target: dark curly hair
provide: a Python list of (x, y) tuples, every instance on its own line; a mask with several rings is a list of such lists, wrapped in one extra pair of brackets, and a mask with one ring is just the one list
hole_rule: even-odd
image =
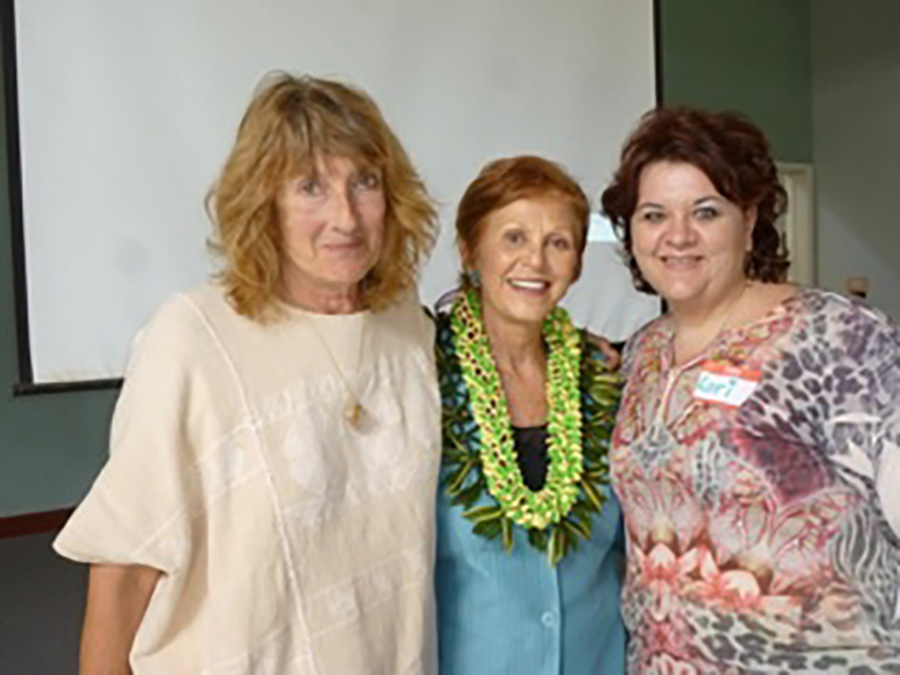
[(787, 207), (787, 195), (780, 183), (767, 140), (759, 128), (742, 115), (731, 112), (710, 112), (681, 106), (658, 108), (645, 114), (624, 145), (612, 183), (604, 190), (601, 199), (602, 209), (623, 245), (623, 256), (631, 271), (635, 287), (643, 292), (655, 293), (638, 268), (632, 249), (631, 220), (636, 208), (641, 174), (646, 167), (660, 161), (689, 163), (703, 171), (721, 195), (744, 210), (756, 207), (757, 218), (752, 237), (752, 247), (744, 263), (747, 278), (767, 282), (783, 282), (786, 278), (789, 265), (788, 253), (775, 224)]

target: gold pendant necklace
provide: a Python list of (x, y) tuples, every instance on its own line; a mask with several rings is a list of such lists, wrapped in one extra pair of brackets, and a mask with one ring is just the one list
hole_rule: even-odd
[(358, 430), (361, 424), (362, 415), (363, 409), (361, 403), (355, 398), (352, 397), (347, 403), (344, 412), (345, 418), (352, 428)]
[[(310, 322), (321, 346), (328, 356), (334, 370), (337, 374), (345, 390), (347, 398), (344, 404), (343, 413), (344, 418), (350, 427), (357, 431), (361, 428), (365, 414), (365, 410), (355, 389), (350, 384), (327, 342), (321, 334), (314, 318), (310, 318)], [(362, 360), (362, 355), (366, 322), (366, 316), (361, 317), (362, 323), (360, 329), (358, 353), (353, 377), (357, 378)]]

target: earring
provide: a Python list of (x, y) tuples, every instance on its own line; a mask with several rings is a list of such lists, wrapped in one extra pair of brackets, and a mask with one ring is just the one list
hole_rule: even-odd
[(464, 272), (470, 286), (474, 287), (478, 287), (480, 284), (480, 277), (476, 269), (471, 269)]

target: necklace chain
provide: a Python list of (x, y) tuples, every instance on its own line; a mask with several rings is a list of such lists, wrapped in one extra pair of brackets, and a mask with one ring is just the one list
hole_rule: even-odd
[[(343, 414), (346, 422), (353, 428), (357, 430), (361, 427), (364, 410), (357, 390), (350, 383), (334, 354), (318, 328), (315, 317), (310, 317), (310, 324), (320, 344), (328, 356), (334, 370), (337, 374), (348, 396), (344, 406)], [(359, 371), (362, 360), (362, 355), (366, 322), (366, 317), (361, 317), (362, 323), (360, 329), (359, 341), (356, 363), (354, 369), (354, 379), (358, 379)]]
[(716, 331), (709, 340), (705, 343), (701, 349), (688, 359), (684, 360), (676, 359), (676, 363), (683, 363), (692, 362), (700, 355), (708, 351), (721, 337), (726, 331), (729, 322), (732, 318), (737, 308), (751, 284), (750, 280), (746, 280), (742, 285), (741, 290), (735, 298), (728, 306)]
[(738, 306), (745, 295), (750, 285), (750, 281), (746, 281), (742, 285), (741, 289), (736, 298), (731, 303), (728, 308), (716, 333), (710, 342), (710, 345), (720, 338), (725, 331)]

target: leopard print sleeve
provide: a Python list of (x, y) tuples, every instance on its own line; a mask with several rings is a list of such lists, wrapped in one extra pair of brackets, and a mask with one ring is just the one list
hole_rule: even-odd
[(824, 429), (828, 450), (845, 479), (867, 492), (871, 492), (883, 517), (896, 535), (900, 538), (900, 326), (883, 314), (860, 303), (831, 294), (823, 294), (821, 308), (811, 322), (812, 330), (827, 347), (832, 361), (822, 382), (826, 394), (821, 403), (825, 417)]

